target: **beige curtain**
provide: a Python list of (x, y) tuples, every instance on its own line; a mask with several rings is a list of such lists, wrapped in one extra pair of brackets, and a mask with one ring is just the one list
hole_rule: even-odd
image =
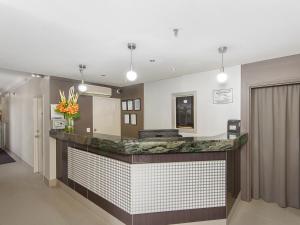
[(299, 148), (300, 144), (299, 140), (300, 136), (300, 84), (290, 85), (252, 89), (251, 98), (251, 137), (252, 165), (252, 197), (256, 199), (262, 199), (268, 202), (276, 202), (282, 207), (291, 207), (300, 208), (300, 152)]

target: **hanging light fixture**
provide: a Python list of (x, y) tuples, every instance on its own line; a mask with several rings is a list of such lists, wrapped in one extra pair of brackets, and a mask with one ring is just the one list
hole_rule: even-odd
[(134, 43), (128, 43), (128, 47), (131, 53), (131, 58), (130, 69), (127, 73), (126, 76), (129, 81), (134, 81), (136, 80), (138, 75), (137, 74), (133, 69), (133, 50), (137, 49), (136, 48), (136, 44)]
[(80, 92), (82, 93), (87, 91), (87, 86), (84, 81), (83, 71), (86, 69), (86, 65), (82, 64), (80, 64), (79, 67), (79, 71), (81, 75), (81, 80), (82, 78), (80, 85), (79, 83), (78, 88), (79, 92)]
[(222, 62), (219, 74), (217, 76), (217, 81), (220, 83), (225, 83), (228, 79), (228, 75), (225, 73), (224, 68), (224, 60), (223, 58), (224, 52), (225, 54), (228, 48), (225, 46), (222, 47), (219, 47), (218, 52), (219, 50), (219, 52), (222, 56)]

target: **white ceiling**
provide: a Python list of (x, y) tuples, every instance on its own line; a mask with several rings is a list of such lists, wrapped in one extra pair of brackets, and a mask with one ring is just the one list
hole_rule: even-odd
[[(126, 85), (125, 74), (129, 67), (129, 52), (126, 45), (130, 41), (136, 42), (138, 48), (134, 53), (134, 66), (139, 75), (137, 82), (143, 82), (218, 68), (221, 61), (216, 49), (222, 45), (227, 45), (229, 50), (225, 57), (225, 64), (229, 66), (300, 53), (300, 0), (165, 0), (34, 0), (0, 0), (0, 67), (21, 71), (30, 72), (80, 79), (77, 65), (81, 63), (87, 64), (86, 78), (90, 81), (118, 85)], [(180, 28), (178, 39), (173, 37), (172, 28)], [(155, 63), (148, 62), (151, 58), (156, 59)], [(103, 79), (102, 74), (108, 75)]]

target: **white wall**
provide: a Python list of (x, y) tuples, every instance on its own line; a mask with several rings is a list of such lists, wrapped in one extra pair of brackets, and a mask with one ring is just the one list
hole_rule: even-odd
[[(172, 94), (175, 93), (197, 91), (197, 136), (211, 136), (221, 134), (226, 132), (227, 119), (240, 119), (240, 106), (241, 84), (241, 66), (233, 66), (235, 67), (224, 68), (229, 77), (226, 84), (219, 84), (216, 80), (216, 75), (218, 71), (213, 71), (197, 73), (169, 79), (146, 83), (144, 87), (145, 109), (145, 118), (144, 125), (145, 129), (165, 129), (172, 128)], [(233, 88), (233, 92), (234, 98), (233, 103), (220, 105), (213, 104), (213, 89), (222, 89), (224, 88)]]
[(47, 77), (43, 79), (31, 79), (21, 86), (17, 88), (10, 90), (10, 95), (5, 97), (4, 103), (5, 111), (4, 119), (9, 125), (9, 150), (16, 154), (23, 160), (30, 165), (33, 166), (33, 152), (34, 140), (33, 117), (33, 98), (36, 96), (44, 96), (44, 128), (43, 132), (44, 140), (44, 166), (45, 168), (44, 175), (49, 178), (49, 129), (50, 125), (49, 118), (49, 78)]

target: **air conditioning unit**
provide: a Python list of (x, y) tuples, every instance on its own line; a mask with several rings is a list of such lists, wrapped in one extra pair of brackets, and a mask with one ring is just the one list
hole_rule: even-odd
[(92, 85), (87, 85), (87, 91), (85, 92), (80, 92), (80, 95), (97, 96), (102, 97), (111, 97), (112, 93), (112, 89), (107, 87)]

